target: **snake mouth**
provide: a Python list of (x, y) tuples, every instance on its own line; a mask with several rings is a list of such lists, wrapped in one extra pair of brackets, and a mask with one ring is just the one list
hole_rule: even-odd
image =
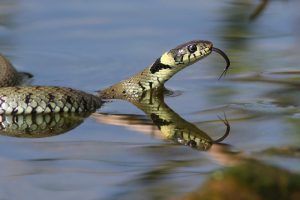
[(221, 55), (225, 60), (227, 65), (226, 66), (221, 74), (218, 79), (218, 80), (222, 78), (224, 76), (225, 76), (230, 66), (230, 61), (227, 55), (221, 50), (217, 48), (213, 47), (212, 48), (211, 50)]

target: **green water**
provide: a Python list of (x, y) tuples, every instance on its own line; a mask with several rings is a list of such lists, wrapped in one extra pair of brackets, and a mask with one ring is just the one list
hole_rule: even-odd
[[(258, 171), (260, 165), (269, 165), (274, 169), (286, 170), (299, 175), (300, 121), (299, 107), (300, 65), (300, 25), (299, 2), (295, 0), (285, 1), (269, 1), (266, 6), (254, 19), (250, 19), (260, 2), (255, 0), (199, 1), (155, 0), (150, 3), (134, 0), (123, 1), (119, 0), (104, 1), (62, 0), (58, 1), (36, 0), (0, 0), (0, 53), (8, 57), (18, 70), (32, 73), (34, 77), (32, 84), (68, 86), (90, 92), (106, 87), (132, 75), (150, 64), (164, 52), (184, 42), (195, 39), (211, 40), (214, 45), (227, 53), (231, 61), (231, 67), (225, 79), (217, 80), (225, 65), (224, 60), (217, 54), (213, 54), (183, 71), (167, 82), (166, 87), (175, 93), (165, 98), (165, 103), (184, 119), (194, 124), (215, 140), (225, 132), (225, 127), (218, 117), (225, 113), (231, 125), (231, 132), (223, 142), (228, 145), (225, 150), (215, 150), (219, 145), (213, 145), (211, 151), (198, 151), (165, 139), (159, 130), (143, 112), (128, 102), (122, 101), (113, 101), (105, 104), (97, 111), (98, 115), (94, 115), (88, 118), (80, 125), (64, 134), (41, 138), (23, 138), (0, 136), (0, 199), (163, 199), (180, 198), (206, 184), (210, 177), (221, 170), (230, 170), (232, 166), (237, 167), (240, 161), (255, 160)], [(233, 152), (240, 152), (239, 156), (232, 156)]]

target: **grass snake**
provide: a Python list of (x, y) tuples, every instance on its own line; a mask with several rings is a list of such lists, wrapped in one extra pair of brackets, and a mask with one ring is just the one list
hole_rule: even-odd
[(99, 108), (102, 104), (102, 99), (139, 98), (147, 91), (163, 87), (165, 82), (171, 78), (174, 74), (205, 57), (214, 51), (222, 55), (228, 64), (221, 76), (225, 75), (230, 63), (226, 54), (219, 49), (214, 47), (212, 43), (208, 41), (199, 40), (195, 40), (180, 45), (166, 52), (152, 64), (142, 71), (118, 83), (95, 94), (91, 94), (71, 88), (54, 86), (19, 86), (22, 81), (22, 74), (16, 70), (8, 60), (0, 54), (0, 115), (40, 114), (41, 113), (59, 113), (66, 112), (71, 113), (76, 112), (80, 113), (85, 112), (92, 112)]

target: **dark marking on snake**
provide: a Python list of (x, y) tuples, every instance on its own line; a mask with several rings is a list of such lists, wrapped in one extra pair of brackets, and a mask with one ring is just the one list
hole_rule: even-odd
[(50, 93), (48, 94), (49, 98), (49, 101), (53, 101), (55, 98), (55, 96)]
[(72, 105), (72, 100), (71, 96), (67, 96), (66, 98), (66, 102)]
[(15, 115), (18, 111), (17, 107), (16, 109), (15, 107), (12, 111), (12, 115)]
[(47, 107), (49, 108), (52, 113), (53, 111), (53, 106), (52, 108), (51, 104), (48, 103)]
[(146, 91), (143, 91), (140, 97), (140, 101), (141, 101), (145, 98), (146, 94)]
[(25, 102), (27, 105), (30, 101), (32, 93), (28, 93), (25, 98)]
[(140, 81), (139, 80), (138, 85), (142, 88), (143, 92), (146, 88), (142, 85)]
[(161, 106), (161, 105), (160, 103), (157, 107), (157, 111), (159, 111)]
[(153, 82), (149, 82), (149, 86), (152, 91), (152, 88)]
[(168, 65), (162, 64), (160, 60), (160, 58), (158, 58), (151, 67), (150, 70), (151, 73), (153, 74), (163, 69), (171, 69), (172, 67)]
[(30, 113), (35, 114), (36, 112), (36, 107), (32, 107), (32, 112)]
[(159, 77), (157, 77), (158, 84), (159, 83), (161, 83), (159, 79)]
[(153, 121), (153, 123), (157, 125), (160, 131), (162, 125), (163, 126), (164, 126), (172, 124), (172, 123), (173, 122), (162, 119), (157, 115), (153, 113), (150, 115), (150, 116)]

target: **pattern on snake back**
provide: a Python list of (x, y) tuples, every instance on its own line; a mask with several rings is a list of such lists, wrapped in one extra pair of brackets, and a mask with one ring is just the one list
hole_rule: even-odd
[(101, 106), (101, 101), (99, 97), (77, 90), (69, 88), (62, 87), (58, 87), (44, 86), (43, 87), (37, 86), (29, 86), (25, 87), (9, 87), (1, 88), (0, 93), (0, 114), (18, 114), (41, 113), (64, 112), (76, 112), (93, 111)]

